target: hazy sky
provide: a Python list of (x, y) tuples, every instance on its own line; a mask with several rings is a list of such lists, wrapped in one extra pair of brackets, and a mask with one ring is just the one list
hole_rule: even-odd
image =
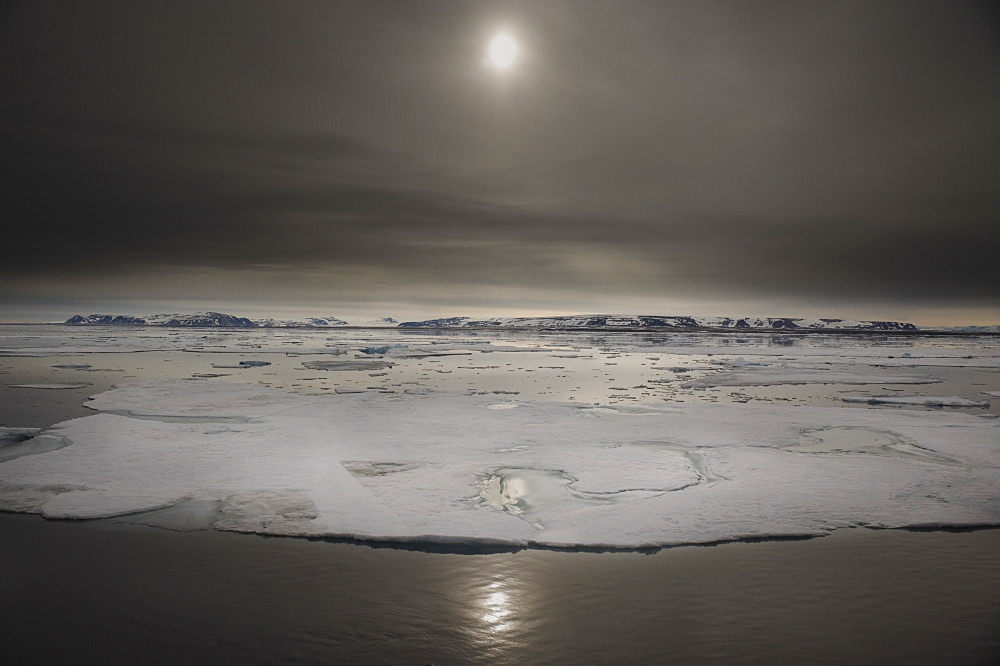
[[(29, 2), (0, 4), (0, 128), (5, 246), (0, 283), (0, 320), (61, 319), (78, 312), (230, 311), (240, 315), (307, 314), (352, 317), (616, 312), (897, 318), (923, 323), (1000, 323), (1000, 13), (987, 2), (556, 1), (172, 2)], [(518, 58), (503, 72), (485, 62), (489, 40), (502, 31), (518, 42)]]

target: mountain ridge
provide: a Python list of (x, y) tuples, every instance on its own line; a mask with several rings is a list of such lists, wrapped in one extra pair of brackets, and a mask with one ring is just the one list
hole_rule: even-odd
[(455, 317), (400, 323), (400, 328), (557, 328), (574, 329), (597, 328), (619, 328), (623, 329), (650, 328), (773, 330), (851, 330), (874, 331), (915, 331), (920, 330), (916, 325), (906, 322), (867, 320), (849, 320), (834, 318), (745, 317), (704, 317), (649, 315), (602, 315), (576, 315), (541, 317), (515, 317), (478, 319), (467, 317)]
[[(699, 317), (687, 316), (598, 314), (594, 315), (571, 315), (540, 317), (498, 317), (488, 318), (454, 317), (398, 322), (390, 317), (381, 317), (361, 325), (368, 326), (406, 328), (476, 328), (617, 329), (621, 330), (670, 328), (679, 329), (696, 329), (814, 331), (917, 331), (922, 329), (909, 322), (870, 320), (850, 320), (835, 318), (751, 317)], [(143, 316), (120, 314), (108, 314), (74, 315), (62, 323), (74, 326), (150, 326), (183, 327), (297, 328), (326, 328), (352, 326), (348, 321), (332, 316), (283, 319), (265, 318), (250, 318), (210, 311), (190, 314), (162, 314)]]
[(251, 328), (323, 328), (349, 326), (348, 322), (335, 317), (312, 317), (285, 319), (261, 318), (254, 319), (223, 313), (210, 311), (190, 314), (160, 314), (145, 316), (105, 314), (73, 315), (62, 324), (74, 326), (153, 326), (176, 327), (228, 327)]

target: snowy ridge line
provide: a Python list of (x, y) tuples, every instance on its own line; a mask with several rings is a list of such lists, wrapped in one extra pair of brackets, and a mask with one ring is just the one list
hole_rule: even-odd
[(160, 314), (145, 316), (107, 314), (75, 315), (66, 320), (63, 324), (74, 326), (153, 326), (176, 327), (219, 327), (252, 328), (320, 328), (348, 326), (347, 321), (334, 317), (311, 317), (281, 320), (272, 318), (254, 319), (212, 311), (200, 313), (186, 314)]
[[(75, 315), (61, 323), (72, 326), (147, 326), (209, 328), (225, 327), (230, 328), (319, 328), (352, 327), (346, 320), (331, 316), (283, 319), (267, 318), (248, 318), (229, 314), (209, 311), (201, 313), (185, 314), (158, 314), (146, 316), (119, 314), (103, 314)], [(394, 327), (399, 323), (391, 317), (380, 317), (353, 327), (358, 328), (377, 328)]]
[(508, 317), (477, 319), (468, 317), (455, 317), (400, 323), (401, 328), (543, 328), (566, 329), (624, 329), (670, 328), (716, 330), (751, 330), (756, 329), (790, 331), (903, 331), (914, 332), (920, 330), (912, 323), (888, 321), (862, 321), (827, 318), (816, 319), (798, 318), (724, 317), (706, 317), (643, 315), (606, 315), (602, 314), (541, 317)]
[[(793, 331), (809, 330), (862, 331), (919, 331), (915, 325), (906, 322), (820, 318), (703, 317), (648, 315), (571, 315), (573, 316), (476, 318), (454, 317), (400, 323), (390, 317), (384, 317), (364, 323), (362, 327), (441, 328), (508, 328), (625, 329), (640, 328), (721, 329), (755, 329)], [(263, 318), (254, 319), (216, 312), (205, 312), (190, 314), (161, 314), (145, 316), (107, 314), (75, 315), (63, 323), (74, 326), (154, 326), (177, 327), (292, 328), (322, 328), (352, 326), (346, 321), (333, 316), (286, 319)]]

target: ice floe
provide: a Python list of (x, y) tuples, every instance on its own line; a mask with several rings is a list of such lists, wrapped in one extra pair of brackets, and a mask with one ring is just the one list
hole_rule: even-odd
[(315, 370), (340, 371), (363, 371), (376, 370), (393, 366), (393, 362), (371, 360), (345, 361), (332, 360), (330, 361), (307, 361), (302, 363), (302, 367)]
[(56, 450), (67, 446), (70, 442), (57, 434), (37, 434), (38, 429), (32, 428), (0, 428), (0, 462), (11, 460), (25, 456), (29, 456)]
[(438, 392), (427, 394), (294, 395), (260, 386), (211, 381), (174, 381), (138, 383), (96, 395), (87, 405), (102, 413), (68, 421), (17, 443), (40, 449), (0, 463), (0, 509), (79, 519), (129, 515), (133, 521), (293, 536), (336, 536), (368, 540), (502, 544), (516, 546), (633, 548), (775, 536), (822, 535), (837, 527), (1000, 524), (1000, 421), (942, 412), (698, 403), (669, 403), (599, 407), (525, 401), (497, 403), (495, 397)]
[(11, 442), (22, 441), (31, 437), (38, 433), (40, 429), (36, 428), (6, 427), (0, 427), (0, 442)]
[(60, 383), (36, 383), (14, 384), (8, 385), (12, 388), (25, 389), (56, 390), (67, 390), (84, 388), (92, 384), (88, 382), (72, 382)]
[(912, 396), (890, 395), (881, 395), (877, 396), (851, 396), (842, 398), (843, 402), (851, 403), (897, 405), (913, 405), (947, 407), (989, 407), (989, 401), (977, 401), (955, 396)]
[(848, 373), (828, 371), (805, 371), (783, 368), (761, 368), (752, 370), (724, 371), (681, 384), (685, 388), (701, 388), (731, 386), (759, 386), (815, 384), (848, 384), (855, 385), (878, 384), (924, 384), (941, 382), (940, 378), (924, 375), (868, 375), (857, 373)]

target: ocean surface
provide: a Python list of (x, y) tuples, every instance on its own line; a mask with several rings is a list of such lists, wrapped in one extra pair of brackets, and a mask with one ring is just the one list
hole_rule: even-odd
[[(363, 544), (343, 539), (301, 539), (138, 524), (128, 517), (66, 522), (7, 512), (0, 515), (0, 603), (4, 611), (4, 652), (12, 663), (435, 663), (996, 663), (1000, 654), (1000, 531), (968, 525), (949, 530), (834, 529), (821, 538), (695, 545), (616, 552), (420, 543)], [(0, 335), (0, 427), (43, 427), (96, 413), (83, 406), (88, 397), (131, 382), (178, 379), (256, 384), (304, 396), (354, 391), (391, 394), (413, 389), (490, 396), (502, 401), (579, 403), (603, 409), (681, 403), (838, 408), (873, 415), (919, 410), (988, 419), (999, 412), (1000, 346), (996, 338), (746, 334), (609, 334), (407, 331), (242, 331), (2, 326)], [(950, 396), (985, 405), (960, 407), (858, 405), (841, 398), (877, 395)], [(793, 385), (747, 383), (742, 372), (882, 377), (875, 385), (809, 381)], [(304, 366), (312, 360), (358, 360), (365, 369), (332, 371)], [(938, 381), (924, 384), (892, 383), (892, 377), (931, 375)], [(240, 361), (266, 361), (269, 365), (240, 366)], [(364, 367), (368, 361), (393, 363), (385, 367)], [(448, 352), (421, 356), (414, 349)]]

